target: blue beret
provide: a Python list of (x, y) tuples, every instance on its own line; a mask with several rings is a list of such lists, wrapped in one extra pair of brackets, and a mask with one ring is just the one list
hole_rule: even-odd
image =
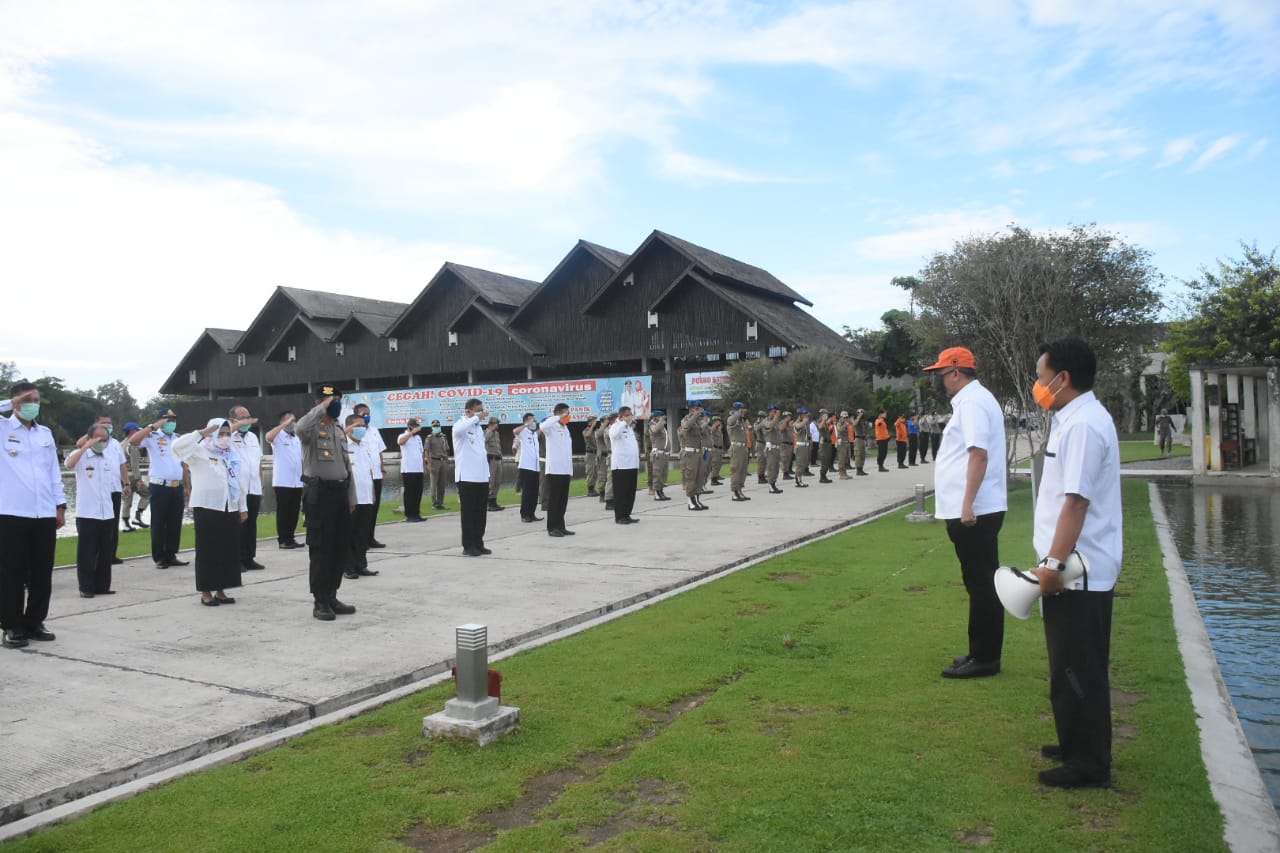
[(666, 411), (661, 410), (654, 410), (651, 412), (651, 416), (664, 416)]
[(123, 428), (126, 433), (133, 431), (139, 430), (140, 428), (136, 422), (131, 421), (126, 423)]
[(741, 402), (734, 402), (733, 405), (734, 408), (745, 408), (745, 404)]
[(770, 410), (778, 410), (779, 408), (778, 404), (776, 403), (770, 403), (767, 408)]
[(797, 407), (796, 412), (798, 414), (808, 414), (808, 410), (803, 407)]
[(692, 399), (688, 401), (688, 407), (692, 408), (695, 407), (703, 407), (702, 400)]

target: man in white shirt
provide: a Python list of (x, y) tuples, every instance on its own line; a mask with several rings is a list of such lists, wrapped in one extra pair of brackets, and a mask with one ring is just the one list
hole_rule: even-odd
[(525, 413), (521, 424), (515, 428), (514, 435), (518, 451), (518, 484), (521, 497), (521, 519), (525, 524), (543, 520), (535, 514), (538, 503), (540, 481), (540, 470), (539, 465), (540, 445), (538, 436), (539, 425), (533, 413)]
[(364, 576), (374, 576), (380, 573), (368, 569), (367, 554), (369, 543), (368, 535), (373, 526), (370, 521), (375, 505), (375, 488), (374, 471), (380, 464), (380, 457), (375, 456), (374, 445), (370, 443), (369, 436), (373, 431), (365, 423), (361, 415), (352, 413), (345, 420), (345, 429), (348, 439), (347, 446), (350, 462), (352, 503), (351, 507), (352, 533), (350, 540), (349, 559), (343, 575), (348, 579), (354, 580)]
[(968, 653), (957, 657), (941, 672), (944, 678), (970, 678), (992, 676), (1000, 672), (1004, 630), (1004, 609), (995, 590), (994, 575), (999, 566), (998, 537), (1007, 507), (1004, 417), (994, 396), (978, 381), (976, 361), (971, 351), (960, 346), (944, 350), (936, 363), (925, 369), (932, 373), (937, 391), (951, 397), (952, 419), (935, 459), (935, 516), (946, 520), (947, 531), (961, 566), (962, 576), (969, 598)]
[(56, 638), (43, 624), (49, 610), (57, 530), (64, 526), (66, 503), (55, 442), (51, 430), (36, 422), (41, 407), (38, 386), (24, 380), (12, 386), (11, 399), (0, 403), (0, 581), (0, 627), (5, 648), (20, 648), (28, 645), (28, 640), (51, 641)]
[[(1045, 451), (1044, 470), (1038, 487), (1033, 546), (1043, 558), (1035, 572), (1040, 579), (1050, 672), (1050, 695), (1059, 743), (1042, 748), (1044, 756), (1062, 761), (1062, 766), (1039, 773), (1040, 783), (1054, 787), (1105, 787), (1110, 785), (1111, 745), (1111, 713), (1108, 669), (1114, 588), (1120, 572), (1123, 550), (1122, 496), (1118, 442), (1114, 421), (1092, 392), (1096, 371), (1096, 357), (1089, 344), (1074, 338), (1043, 345), (1036, 369), (1035, 399), (1042, 407), (1055, 413)], [(1074, 551), (1083, 556), (1089, 571), (1069, 586), (1064, 586), (1063, 566)]]
[(459, 497), (463, 554), (475, 557), (493, 553), (484, 546), (484, 535), (487, 523), (487, 502), (490, 473), (485, 446), (484, 420), (487, 416), (482, 400), (472, 398), (466, 402), (464, 416), (458, 419), (452, 428), (456, 480)]
[(263, 451), (257, 435), (251, 431), (258, 419), (253, 417), (245, 406), (235, 406), (230, 409), (229, 416), (232, 420), (241, 422), (232, 435), (232, 444), (242, 460), (243, 470), (243, 485), (246, 489), (247, 517), (240, 525), (240, 547), (239, 552), (242, 569), (248, 571), (265, 569), (264, 565), (256, 561), (257, 537), (258, 528), (257, 521), (261, 506), (263, 487), (262, 467)]
[(366, 438), (370, 451), (376, 462), (373, 478), (373, 512), (368, 522), (368, 547), (375, 549), (386, 548), (385, 544), (376, 539), (376, 523), (381, 502), (383, 482), (385, 471), (382, 459), (386, 446), (379, 430), (371, 425), (371, 410), (367, 404), (361, 403), (354, 407), (354, 413), (360, 416), (368, 430)]
[[(113, 430), (112, 415), (105, 413), (100, 413), (94, 424), (106, 427), (108, 436), (106, 456), (110, 463), (119, 465), (121, 476), (112, 480), (112, 497), (114, 513), (110, 562), (117, 566), (123, 562), (117, 555), (119, 536), (119, 525), (124, 492), (131, 489), (127, 474), (128, 460), (121, 445), (112, 435)], [(87, 440), (83, 436), (81, 441)]]
[(558, 403), (550, 416), (543, 420), (539, 427), (546, 440), (547, 507), (546, 514), (548, 535), (556, 538), (573, 535), (574, 531), (567, 530), (565, 519), (570, 483), (573, 473), (572, 450), (572, 438), (569, 431), (570, 413), (568, 403)]
[(426, 521), (421, 515), (421, 503), (425, 474), (423, 441), (420, 435), (421, 423), (417, 418), (411, 418), (407, 421), (406, 430), (397, 439), (400, 452), (400, 466), (403, 488), (403, 507), (406, 521), (415, 523)]
[(619, 409), (618, 420), (608, 429), (612, 448), (611, 463), (614, 482), (614, 504), (615, 524), (632, 524), (640, 521), (632, 516), (638, 479), (639, 449), (633, 425), (634, 416), (630, 407), (624, 406)]
[(116, 533), (113, 486), (119, 478), (109, 444), (110, 431), (105, 424), (95, 424), (67, 457), (64, 465), (76, 478), (77, 575), (80, 597), (85, 598), (111, 594), (112, 564)]
[(173, 454), (172, 445), (177, 435), (177, 414), (171, 409), (165, 409), (160, 412), (157, 420), (133, 433), (127, 440), (147, 451), (149, 463), (148, 486), (151, 496), (151, 530), (152, 556), (157, 569), (166, 569), (172, 566), (187, 566), (189, 561), (178, 559), (185, 506), (190, 492), (190, 478), (184, 463)]
[(282, 549), (295, 549), (301, 547), (295, 537), (300, 511), (303, 491), (302, 472), (302, 443), (295, 433), (296, 423), (295, 415), (291, 410), (280, 413), (277, 426), (266, 433), (266, 440), (271, 445), (273, 461), (272, 476), (273, 491), (276, 501), (276, 520), (278, 547)]

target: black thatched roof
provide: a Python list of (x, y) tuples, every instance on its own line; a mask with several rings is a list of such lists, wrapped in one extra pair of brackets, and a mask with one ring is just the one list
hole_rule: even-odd
[(214, 340), (222, 349), (229, 353), (233, 352), (237, 344), (245, 331), (224, 329), (206, 328), (204, 333)]
[(580, 239), (561, 260), (554, 269), (535, 290), (531, 292), (510, 318), (510, 322), (515, 323), (528, 308), (548, 288), (549, 284), (558, 279), (561, 271), (577, 254), (584, 251), (599, 259), (614, 272), (629, 258), (627, 254), (604, 246)]
[(202, 331), (186, 354), (180, 359), (174, 370), (160, 387), (177, 386), (180, 373), (186, 368), (186, 364), (206, 342), (210, 342), (227, 353), (234, 352), (237, 344), (245, 332), (235, 330), (206, 328)]
[(277, 289), (287, 296), (297, 305), (300, 312), (310, 318), (324, 318), (344, 320), (354, 313), (394, 318), (399, 316), (407, 306), (403, 303), (393, 302), (343, 294), (329, 293), (282, 286)]
[(812, 303), (790, 288), (767, 271), (710, 250), (661, 231), (653, 232), (688, 257), (695, 264), (710, 274), (781, 296), (793, 301), (812, 306)]
[(534, 337), (523, 331), (512, 328), (509, 322), (517, 310), (509, 306), (489, 304), (479, 298), (473, 298), (448, 324), (447, 328), (453, 330), (468, 313), (474, 311), (484, 317), (495, 325), (513, 341), (530, 355), (546, 355), (546, 349)]
[(486, 270), (464, 266), (450, 262), (446, 265), (488, 302), (495, 305), (504, 305), (516, 308), (538, 288), (537, 282)]

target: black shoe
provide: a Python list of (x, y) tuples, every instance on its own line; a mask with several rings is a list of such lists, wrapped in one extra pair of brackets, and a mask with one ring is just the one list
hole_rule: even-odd
[(593, 488), (588, 490), (586, 496), (591, 497), (596, 497), (600, 494)]
[(171, 564), (167, 561), (160, 561), (155, 564), (155, 568), (163, 570), (169, 568)]
[(758, 478), (757, 482), (761, 485), (765, 485), (767, 484), (767, 480), (763, 478)]
[(536, 522), (544, 520), (544, 518), (539, 516), (533, 515), (535, 516), (521, 518), (523, 522), (530, 523)]
[(329, 601), (329, 606), (333, 613), (339, 615), (351, 615), (357, 612), (354, 606), (343, 603), (335, 597)]
[(784, 479), (794, 479), (794, 478), (792, 474), (788, 472), (789, 473), (784, 473), (783, 478)]
[(42, 623), (26, 632), (26, 636), (30, 639), (46, 642), (56, 640), (55, 634), (47, 630)]
[(896, 467), (899, 469), (907, 469), (908, 467), (909, 466), (902, 464), (900, 464)]
[(111, 561), (111, 565), (119, 565), (123, 564), (123, 560), (117, 557), (113, 557)]
[(1068, 765), (1064, 765), (1050, 770), (1041, 771), (1038, 775), (1040, 783), (1049, 787), (1066, 788), (1106, 788), (1111, 786), (1110, 772), (1106, 771), (1088, 771)]
[(770, 494), (784, 494), (783, 490), (776, 487), (776, 485), (770, 484)]
[(687, 507), (688, 511), (695, 511), (701, 508), (697, 504), (690, 500)]
[(909, 467), (916, 467), (918, 463), (912, 462), (910, 464), (909, 462)]
[(167, 561), (169, 566), (186, 566), (190, 564), (189, 561), (185, 561), (175, 557), (171, 558)]
[(140, 518), (140, 514), (134, 516), (135, 518), (133, 524), (137, 527), (142, 529), (146, 529), (150, 526)]
[(620, 518), (615, 520), (615, 524), (628, 525), (634, 522), (629, 518)]
[(446, 508), (444, 504), (436, 504), (438, 505), (433, 505), (433, 509), (440, 510), (445, 510)]
[(640, 521), (641, 520), (633, 516), (628, 516), (629, 521), (634, 524), (635, 523), (639, 523)]
[(967, 659), (962, 663), (953, 665), (942, 670), (941, 675), (945, 678), (958, 679), (979, 678), (997, 675), (1000, 671), (1000, 660), (987, 663), (980, 663), (972, 659)]
[(483, 552), (476, 548), (464, 548), (463, 552), (464, 556), (475, 557), (483, 556)]
[(249, 571), (264, 570), (265, 566), (255, 560), (250, 559), (242, 564), (242, 570)]
[(91, 599), (95, 597), (95, 593), (89, 592), (83, 592), (83, 591), (79, 593), (81, 598)]
[(202, 595), (200, 602), (203, 606), (214, 607), (218, 606), (219, 602), (217, 598), (213, 597), (206, 599)]
[(135, 528), (131, 525), (128, 519), (124, 519), (122, 523), (123, 523), (123, 532), (135, 532)]
[(565, 536), (564, 532), (558, 529), (548, 530), (548, 536), (559, 538)]
[(959, 666), (973, 659), (967, 655), (958, 655), (953, 657), (953, 666)]
[(576, 532), (567, 529), (563, 527), (559, 529), (561, 534), (565, 536), (571, 536), (576, 535)]
[(410, 517), (406, 517), (405, 522), (416, 523), (424, 522), (426, 519), (420, 516), (414, 516)]
[(880, 472), (889, 472), (889, 469), (879, 465), (878, 470)]
[(347, 571), (343, 573), (345, 578), (351, 580), (355, 580), (359, 579), (360, 575), (354, 571)]
[(282, 542), (278, 544), (278, 548), (283, 550), (287, 550), (296, 549), (302, 547), (299, 543), (295, 542)]
[(361, 577), (377, 576), (380, 572), (373, 570), (371, 570), (366, 567), (356, 570), (356, 574)]
[(1063, 753), (1061, 746), (1055, 743), (1042, 746), (1040, 752), (1043, 757), (1054, 760), (1062, 761)]
[(797, 481), (794, 485), (798, 488), (807, 488), (808, 484), (801, 482)]
[(236, 603), (236, 598), (228, 596), (224, 594), (221, 596), (215, 596), (214, 601), (221, 605), (230, 605)]
[(723, 481), (722, 478), (712, 478), (710, 481), (712, 485), (721, 485)]
[(830, 484), (835, 482), (827, 478), (820, 478), (818, 482), (821, 484)]
[(479, 546), (478, 549), (482, 555), (488, 555), (493, 553), (492, 550), (484, 546)]
[(709, 494), (714, 493), (715, 490), (704, 488), (699, 491), (699, 495), (705, 494)]
[(331, 606), (328, 602), (316, 601), (313, 610), (313, 618), (323, 621), (334, 621), (336, 617), (335, 613)]
[(856, 476), (868, 476), (866, 472), (860, 469), (858, 469), (855, 473)]
[(379, 549), (388, 547), (384, 544), (376, 540), (371, 540), (368, 547), (372, 549)]
[(6, 629), (3, 633), (3, 646), (10, 648), (20, 648), (29, 645), (24, 631), (20, 629)]
[(116, 594), (116, 590), (107, 590), (103, 591), (97, 591), (94, 595), (112, 595)]

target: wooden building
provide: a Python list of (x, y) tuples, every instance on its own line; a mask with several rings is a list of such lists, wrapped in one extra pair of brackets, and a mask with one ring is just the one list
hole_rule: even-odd
[(202, 398), (177, 408), (187, 425), (226, 413), (235, 402), (247, 405), (268, 424), (284, 409), (303, 412), (312, 405), (314, 382), (335, 382), (347, 392), (578, 377), (652, 374), (652, 406), (678, 412), (684, 405), (685, 373), (729, 368), (738, 358), (784, 358), (792, 349), (825, 346), (870, 369), (875, 362), (801, 308), (812, 304), (768, 272), (656, 230), (630, 255), (580, 239), (542, 283), (447, 262), (409, 304), (279, 286), (245, 331), (206, 329), (163, 384), (162, 393)]

